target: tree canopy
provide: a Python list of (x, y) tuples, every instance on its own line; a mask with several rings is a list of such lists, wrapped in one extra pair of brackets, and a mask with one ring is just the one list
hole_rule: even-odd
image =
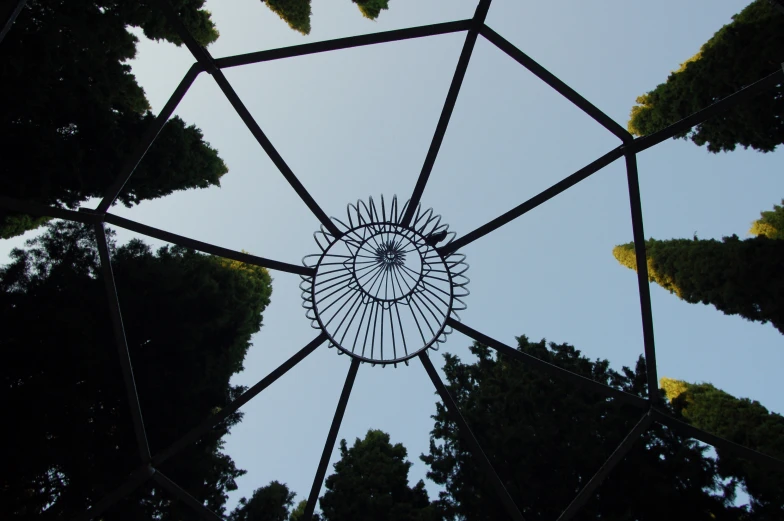
[[(784, 274), (781, 269), (781, 260), (784, 256), (784, 242), (763, 236), (742, 240), (734, 235), (721, 240), (677, 239), (663, 241), (652, 239), (645, 241), (649, 279), (688, 302), (710, 304), (728, 315), (737, 314), (749, 320), (764, 323), (769, 322), (784, 334)], [(614, 247), (613, 254), (621, 265), (636, 270), (636, 256), (633, 242)]]
[[(630, 133), (640, 136), (658, 131), (758, 80), (781, 68), (784, 55), (784, 16), (767, 0), (755, 0), (732, 18), (732, 22), (724, 26), (705, 43), (697, 54), (682, 64), (680, 68), (669, 75), (668, 79), (653, 90), (637, 98), (628, 125)], [(784, 82), (775, 87), (676, 136), (690, 139), (699, 146), (706, 145), (710, 152), (733, 151), (738, 145), (766, 152), (772, 151), (784, 141)]]
[[(774, 457), (784, 460), (784, 416), (770, 412), (758, 402), (745, 398), (737, 398), (707, 383), (694, 384), (662, 377), (661, 385), (676, 412), (693, 425), (706, 431)], [(739, 458), (718, 449), (720, 475), (725, 478), (740, 480), (751, 498), (751, 510), (755, 519), (784, 519), (784, 473), (776, 472)]]
[[(494, 356), (488, 347), (475, 343), (470, 350), (478, 359), (468, 364), (453, 355), (446, 354), (444, 370), (449, 390), (465, 418), (526, 520), (556, 520), (640, 418), (643, 411), (591, 392), (502, 356)], [(723, 487), (714, 463), (700, 446), (655, 423), (631, 449), (623, 461), (611, 471), (593, 498), (579, 511), (580, 520), (628, 519), (659, 521), (666, 519), (706, 520), (737, 519), (744, 509), (732, 506), (732, 489)], [(437, 503), (444, 519), (499, 520), (509, 517), (444, 407), (439, 402), (431, 435), (430, 451), (421, 459), (431, 467), (427, 476), (444, 488)], [(643, 397), (646, 391), (644, 362), (641, 357), (634, 369), (612, 370), (606, 360), (590, 361), (571, 345), (529, 341), (526, 337), (518, 337), (519, 350), (583, 376)]]
[[(127, 0), (29, 0), (0, 47), (0, 74), (3, 78), (6, 102), (0, 108), (0, 138), (6, 149), (0, 168), (0, 192), (7, 196), (55, 206), (74, 208), (90, 197), (101, 197), (112, 183), (154, 119), (143, 90), (137, 83), (127, 62), (135, 56), (137, 39), (128, 27), (141, 27), (146, 37), (181, 44), (180, 39), (154, 4)], [(129, 206), (142, 200), (160, 197), (177, 190), (215, 186), (228, 169), (216, 152), (206, 143), (200, 130), (175, 116), (164, 127), (120, 195), (120, 201)], [(174, 5), (184, 23), (200, 43), (207, 45), (219, 37), (209, 13), (202, 9), (203, 0), (175, 0)], [(45, 220), (0, 210), (0, 238), (10, 237), (41, 225)]]
[(422, 480), (413, 487), (409, 487), (408, 474), (411, 464), (407, 459), (407, 450), (401, 443), (391, 444), (389, 435), (379, 430), (369, 430), (363, 440), (357, 438), (352, 447), (348, 447), (345, 439), (340, 442), (340, 460), (334, 464), (334, 473), (327, 478), (325, 484), (326, 490), (319, 501), (323, 521), (342, 521), (346, 520), (367, 521), (425, 521), (433, 519), (434, 513)]
[(290, 521), (291, 507), (294, 502), (295, 495), (286, 485), (274, 480), (265, 486), (257, 489), (253, 493), (251, 499), (241, 498), (238, 505), (229, 516), (229, 521)]
[[(770, 239), (784, 239), (784, 206), (778, 205), (774, 205), (773, 211), (765, 211), (761, 212), (761, 216), (759, 220), (754, 221), (749, 232), (754, 235), (759, 236), (764, 236)], [(781, 204), (784, 205), (784, 199)]]
[[(260, 0), (265, 4), (294, 30), (306, 35), (310, 33), (311, 27), (311, 0)], [(389, 0), (352, 0), (358, 7), (363, 16), (372, 20), (376, 20), (382, 10), (388, 9), (388, 4)]]
[[(0, 339), (2, 390), (0, 398), (15, 428), (7, 430), (0, 467), (1, 513), (3, 519), (70, 519), (122, 483), (140, 464), (109, 314), (100, 263), (91, 227), (55, 220), (42, 235), (12, 253), (13, 262), (0, 270), (0, 313), (5, 319)], [(244, 388), (230, 385), (230, 377), (240, 370), (253, 333), (259, 330), (272, 288), (266, 269), (249, 266), (239, 269), (222, 259), (196, 253), (179, 247), (162, 247), (156, 253), (138, 239), (118, 247), (110, 236), (110, 250), (124, 326), (149, 444), (153, 454), (169, 446), (219, 408), (227, 406)], [(223, 437), (242, 416), (238, 412), (161, 466), (160, 470), (216, 513), (223, 513), (228, 491), (236, 488), (235, 479), (244, 473), (222, 450)], [(188, 506), (172, 500), (169, 494), (147, 485), (106, 513), (103, 519), (186, 519), (192, 516)]]

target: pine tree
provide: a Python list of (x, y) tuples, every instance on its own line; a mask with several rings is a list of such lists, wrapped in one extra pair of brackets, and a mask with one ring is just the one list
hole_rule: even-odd
[(295, 495), (286, 485), (276, 481), (272, 481), (267, 486), (254, 490), (251, 499), (241, 498), (238, 505), (229, 516), (229, 521), (288, 521), (290, 517), (290, 511), (293, 504)]
[[(761, 218), (755, 221), (749, 231), (752, 235), (768, 237), (770, 239), (784, 239), (784, 206), (779, 205), (774, 205), (773, 211), (765, 211), (761, 212)], [(784, 205), (784, 199), (781, 203)]]
[[(0, 269), (0, 314), (5, 319), (0, 340), (2, 390), (0, 398), (14, 427), (7, 430), (0, 457), (0, 519), (71, 519), (121, 484), (140, 465), (134, 435), (92, 227), (57, 220), (23, 250), (14, 250), (12, 263)], [(253, 333), (258, 331), (271, 294), (270, 276), (264, 268), (237, 269), (222, 259), (195, 253), (179, 247), (164, 247), (155, 252), (136, 239), (123, 246), (110, 245), (120, 307), (147, 436), (153, 454), (166, 448), (215, 411), (232, 402), (244, 389), (230, 384), (231, 376), (240, 370)], [(223, 438), (242, 417), (237, 412), (159, 468), (162, 472), (218, 514), (223, 513), (228, 491), (236, 489), (235, 479), (244, 473), (223, 450)], [(145, 486), (104, 515), (102, 519), (158, 519), (174, 521), (193, 517), (188, 507), (156, 487)]]
[[(524, 517), (531, 520), (556, 520), (640, 418), (643, 411), (596, 394), (502, 356), (494, 356), (488, 347), (475, 343), (471, 349), (477, 360), (466, 364), (454, 355), (445, 355), (444, 371), (450, 393)], [(732, 489), (722, 487), (713, 461), (705, 456), (705, 449), (655, 423), (611, 472), (591, 500), (578, 513), (579, 520), (633, 519), (639, 521), (671, 519), (715, 521), (740, 519), (743, 509), (732, 506)], [(437, 503), (445, 520), (498, 521), (509, 517), (442, 403), (438, 403), (429, 453), (421, 457), (430, 467), (428, 477), (444, 488)], [(645, 364), (641, 358), (634, 369), (612, 370), (606, 360), (590, 361), (571, 345), (529, 341), (526, 337), (519, 337), (517, 349), (586, 377), (643, 397), (646, 391)]]
[[(686, 421), (701, 429), (784, 461), (784, 416), (770, 412), (758, 402), (745, 398), (736, 398), (708, 383), (694, 384), (662, 377), (661, 385), (674, 408)], [(750, 495), (753, 519), (784, 519), (784, 473), (776, 472), (718, 450), (719, 460), (718, 470), (722, 477), (740, 480)]]
[[(763, 236), (742, 240), (734, 235), (721, 240), (677, 239), (662, 241), (651, 239), (645, 242), (649, 279), (688, 302), (710, 304), (728, 315), (739, 315), (749, 320), (764, 323), (769, 322), (784, 334), (784, 273), (781, 269), (781, 260), (784, 256), (784, 242)], [(613, 254), (620, 264), (636, 271), (636, 256), (633, 242), (614, 247)]]
[(341, 439), (340, 448), (341, 459), (334, 465), (335, 472), (326, 479), (324, 495), (320, 499), (323, 521), (429, 521), (434, 514), (424, 484), (421, 480), (413, 487), (408, 486), (408, 474), (411, 463), (406, 460), (407, 451), (401, 443), (391, 444), (389, 435), (379, 430), (369, 430), (364, 439), (357, 439), (351, 448)]
[[(784, 16), (767, 0), (755, 0), (718, 31), (705, 43), (697, 54), (682, 64), (678, 70), (670, 74), (667, 81), (636, 100), (628, 125), (630, 133), (641, 136), (656, 132), (780, 69), (784, 60)], [(779, 144), (784, 143), (784, 82), (775, 87), (676, 136), (690, 139), (699, 146), (706, 145), (710, 152), (733, 151), (737, 145), (765, 152), (773, 151)]]
[[(127, 62), (135, 56), (137, 39), (127, 28), (141, 27), (146, 37), (181, 44), (179, 36), (168, 24), (158, 7), (146, 1), (116, 0), (29, 0), (0, 46), (0, 70), (6, 103), (0, 104), (0, 137), (5, 151), (0, 168), (0, 194), (54, 206), (73, 208), (90, 197), (102, 197), (151, 124), (154, 118), (143, 90), (137, 83)], [(165, 126), (121, 194), (120, 201), (129, 206), (143, 200), (164, 196), (176, 190), (215, 186), (228, 169), (214, 149), (206, 143), (200, 130), (175, 116)], [(175, 0), (174, 6), (185, 24), (199, 42), (206, 45), (218, 37), (209, 13), (201, 8), (205, 0)], [(46, 220), (0, 210), (0, 238), (12, 237), (43, 224)]]

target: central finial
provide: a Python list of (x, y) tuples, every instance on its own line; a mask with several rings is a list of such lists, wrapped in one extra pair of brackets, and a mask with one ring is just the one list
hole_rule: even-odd
[(395, 197), (388, 208), (382, 196), (379, 208), (371, 198), (348, 206), (347, 223), (332, 218), (341, 234), (338, 238), (323, 228), (314, 235), (322, 253), (305, 257), (304, 264), (317, 270), (314, 277), (302, 276), (303, 304), (314, 327), (322, 330), (328, 335), (331, 344), (343, 352), (366, 362), (384, 364), (404, 362), (426, 349), (437, 347), (451, 330), (445, 327), (448, 318), (466, 307), (461, 298), (467, 296), (464, 255), (455, 253), (443, 255), (437, 248), (438, 243), (448, 244), (455, 236), (432, 210), (423, 211), (418, 206), (410, 223), (403, 223), (408, 203), (399, 209)]

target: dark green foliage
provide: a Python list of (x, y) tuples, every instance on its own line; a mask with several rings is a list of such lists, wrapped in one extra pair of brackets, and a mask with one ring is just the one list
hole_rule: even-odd
[[(628, 125), (630, 132), (637, 135), (651, 134), (780, 69), (784, 60), (784, 15), (775, 9), (768, 0), (755, 0), (705, 43), (699, 53), (681, 66), (679, 70), (670, 74), (666, 83), (661, 84), (652, 91), (638, 98)], [(779, 85), (729, 110), (717, 115), (676, 137), (689, 138), (699, 146), (707, 144), (709, 152), (733, 151), (736, 146), (750, 147), (765, 152), (773, 151), (779, 144), (784, 143), (784, 83)]]
[(320, 505), (324, 521), (426, 521), (432, 519), (434, 514), (421, 479), (412, 489), (408, 484), (408, 474), (411, 463), (406, 460), (407, 452), (402, 444), (391, 445), (389, 435), (379, 430), (369, 430), (363, 441), (357, 438), (353, 446), (349, 449), (345, 440), (341, 440), (340, 447), (341, 458), (334, 466), (335, 472), (326, 479), (326, 491), (320, 499)]
[(784, 205), (784, 200), (781, 205), (774, 205), (773, 211), (765, 211), (761, 212), (761, 219), (755, 220), (749, 232), (754, 235), (763, 236), (773, 239), (784, 239)]
[[(710, 304), (728, 315), (738, 314), (749, 320), (765, 323), (769, 321), (784, 334), (784, 272), (781, 267), (784, 256), (784, 242), (761, 236), (743, 240), (734, 235), (721, 240), (677, 239), (662, 241), (651, 239), (646, 242), (649, 278), (688, 302)], [(615, 247), (613, 252), (620, 263), (632, 269), (636, 269), (633, 243)]]
[(305, 35), (309, 34), (311, 29), (311, 24), (310, 20), (311, 12), (311, 0), (261, 0), (274, 12), (293, 29)]
[(272, 481), (266, 486), (255, 490), (250, 500), (242, 498), (238, 507), (233, 510), (229, 517), (229, 521), (288, 521), (290, 517), (290, 510), (294, 500), (295, 494), (289, 490), (287, 486), (276, 481)]
[(389, 0), (351, 0), (358, 5), (359, 9), (366, 18), (374, 20), (378, 18), (380, 11), (388, 9)]
[[(13, 262), (0, 270), (0, 314), (4, 323), (0, 343), (4, 361), (0, 366), (4, 412), (14, 427), (7, 429), (0, 457), (0, 519), (70, 519), (119, 485), (140, 463), (132, 427), (92, 228), (55, 220), (44, 235), (28, 243), (27, 250), (13, 250)], [(114, 273), (147, 436), (153, 453), (163, 450), (213, 412), (231, 402), (244, 389), (230, 385), (230, 377), (240, 370), (252, 335), (261, 325), (261, 313), (268, 303), (271, 290), (269, 274), (263, 268), (245, 267), (241, 270), (229, 262), (176, 247), (163, 247), (155, 253), (138, 240), (119, 247), (111, 244)], [(216, 512), (222, 513), (227, 491), (236, 489), (235, 478), (244, 473), (222, 451), (222, 438), (242, 416), (238, 413), (161, 466), (161, 471)], [(191, 519), (193, 514), (180, 502), (172, 502), (168, 493), (146, 486), (105, 515), (103, 519)]]
[[(677, 394), (668, 392), (668, 396), (672, 401), (673, 408), (694, 426), (784, 461), (784, 416), (770, 412), (758, 402), (746, 398), (738, 399), (710, 384), (692, 384), (677, 381), (681, 388)], [(755, 519), (784, 519), (784, 473), (772, 471), (755, 463), (734, 457), (731, 453), (719, 450), (719, 471), (722, 476), (741, 480), (751, 498), (752, 513)]]
[[(180, 43), (158, 8), (147, 2), (94, 0), (54, 1), (29, 0), (0, 47), (0, 76), (3, 80), (5, 102), (0, 107), (0, 136), (5, 152), (0, 170), (0, 194), (50, 205), (73, 207), (90, 197), (102, 196), (115, 179), (122, 165), (138, 144), (154, 117), (148, 110), (149, 104), (126, 62), (135, 56), (137, 38), (127, 30), (128, 26), (141, 27), (148, 37)], [(176, 117), (167, 123), (119, 198), (126, 205), (168, 194), (176, 190), (217, 185), (227, 168), (214, 149), (204, 142), (200, 131)], [(201, 43), (206, 44), (216, 39), (217, 35), (207, 12), (201, 9), (204, 0), (181, 0), (174, 3), (183, 20)], [(39, 221), (0, 211), (0, 237), (7, 238), (39, 225)]]
[[(529, 520), (552, 520), (557, 518), (642, 416), (643, 411), (591, 393), (505, 357), (494, 357), (487, 347), (475, 343), (471, 350), (479, 359), (469, 365), (452, 355), (446, 355), (444, 370), (450, 392), (525, 518)], [(702, 448), (658, 425), (654, 425), (633, 447), (625, 459), (613, 470), (576, 518), (583, 520), (645, 520), (681, 519), (695, 521), (737, 520), (742, 510), (729, 506), (733, 491), (721, 489), (714, 463), (704, 456)], [(475, 521), (509, 519), (490, 484), (463, 441), (443, 405), (439, 402), (431, 438), (430, 453), (421, 457), (432, 468), (427, 476), (446, 489), (440, 494), (439, 507), (446, 520), (465, 519)], [(645, 366), (641, 357), (635, 369), (612, 370), (606, 360), (590, 361), (571, 345), (529, 341), (519, 336), (517, 349), (589, 378), (640, 396), (645, 396)]]

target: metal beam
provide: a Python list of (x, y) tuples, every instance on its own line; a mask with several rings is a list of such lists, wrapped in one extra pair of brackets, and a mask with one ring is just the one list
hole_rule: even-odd
[(105, 222), (136, 232), (171, 243), (176, 244), (199, 251), (249, 264), (300, 275), (315, 276), (315, 269), (302, 266), (268, 259), (245, 253), (232, 250), (182, 236), (162, 230), (108, 213), (105, 216)]
[(254, 137), (270, 158), (286, 180), (321, 223), (334, 237), (340, 237), (342, 234), (335, 224), (318, 205), (299, 180), (271, 142), (263, 132), (244, 104), (229, 83), (207, 50), (196, 41), (184, 25), (175, 11), (167, 0), (157, 0), (158, 4), (194, 57), (201, 65), (204, 70), (211, 74), (222, 91)]
[(95, 210), (100, 213), (105, 213), (117, 198), (124, 187), (158, 135), (186, 93), (203, 69), (199, 64), (195, 63), (190, 68), (153, 123), (148, 127), (131, 155), (123, 165), (119, 175), (105, 193), (103, 198)]
[(583, 111), (625, 143), (633, 141), (633, 136), (619, 124), (538, 63), (486, 25), (483, 25), (479, 33), (513, 59), (522, 65)]
[(607, 460), (583, 488), (575, 498), (559, 517), (557, 521), (569, 521), (588, 500), (614, 467), (623, 459), (636, 442), (647, 430), (653, 420), (650, 411), (646, 413), (633, 428)]
[(16, 199), (0, 195), (0, 207), (10, 211), (32, 215), (43, 216), (80, 222), (86, 224), (93, 224), (100, 221), (100, 218), (92, 214), (82, 213), (76, 211), (53, 207), (32, 201)]
[(285, 374), (327, 340), (327, 335), (323, 332), (299, 351), (236, 399), (232, 403), (215, 414), (209, 417), (176, 442), (153, 457), (153, 464), (159, 466), (191, 444), (195, 442), (216, 425), (223, 421)]
[(339, 429), (350, 395), (360, 363), (359, 359), (352, 357), (351, 365), (346, 379), (322, 454), (321, 458), (307, 502), (302, 520), (308, 520), (312, 519), (319, 493), (323, 483), (328, 465), (335, 443)]
[(640, 152), (677, 135), (708, 119), (716, 114), (728, 109), (760, 93), (781, 83), (784, 79), (784, 70), (778, 68), (776, 71), (752, 84), (742, 88), (736, 92), (689, 116), (677, 122), (662, 130), (649, 135), (638, 138), (627, 147), (634, 152)]
[(447, 255), (488, 234), (540, 205), (592, 175), (624, 155), (621, 145), (569, 176), (509, 211), (437, 250), (443, 255)]
[(190, 507), (203, 519), (207, 521), (223, 521), (221, 517), (216, 514), (186, 491), (160, 472), (158, 471), (153, 476), (153, 480), (169, 492), (178, 499), (182, 501)]
[(459, 433), (468, 445), (473, 456), (486, 475), (511, 518), (517, 521), (524, 521), (523, 517), (475, 436), (460, 411), (456, 403), (451, 396), (425, 351), (418, 354), (421, 361), (450, 415), (452, 420), (457, 424)]
[(155, 474), (155, 469), (147, 465), (144, 465), (137, 470), (121, 485), (105, 496), (99, 501), (76, 517), (72, 518), (72, 521), (88, 521), (101, 514), (111, 507), (117, 502), (126, 497), (130, 494)]
[(451, 117), (480, 29), (484, 24), (490, 6), (491, 0), (480, 0), (471, 23), (471, 27), (468, 31), (439, 120), (421, 171), (406, 211), (401, 221), (402, 226), (408, 226), (416, 211), (437, 157)]
[(482, 344), (486, 345), (495, 349), (500, 353), (537, 369), (578, 385), (590, 391), (595, 392), (647, 410), (651, 406), (647, 400), (577, 374), (513, 348), (475, 330), (450, 317), (447, 321), (447, 325)]
[(780, 472), (784, 471), (784, 461), (759, 452), (744, 446), (714, 435), (672, 417), (657, 409), (653, 409), (652, 412), (654, 420), (670, 428), (684, 436), (693, 438), (711, 445), (717, 449), (724, 450), (749, 461)]
[(636, 155), (632, 152), (626, 152), (625, 156), (629, 191), (631, 214), (636, 260), (638, 286), (642, 320), (644, 348), (646, 363), (648, 395), (652, 404), (656, 404), (660, 399), (656, 360), (649, 277), (647, 266), (647, 261), (641, 202)]
[(103, 276), (115, 338), (116, 346), (119, 358), (126, 391), (126, 395), (132, 419), (139, 455), (143, 464), (149, 464), (151, 460), (150, 448), (146, 436), (145, 429), (128, 347), (124, 329), (114, 277), (104, 228), (101, 222), (94, 225)]
[(220, 69), (312, 54), (404, 40), (452, 33), (469, 30), (472, 20), (455, 21), (375, 33), (336, 39), (250, 53), (219, 58), (214, 60), (216, 66)]
[(11, 28), (14, 22), (26, 4), (26, 0), (16, 0), (16, 3), (12, 0), (7, 0), (5, 8), (3, 10), (2, 17), (3, 15), (2, 22), (3, 24), (0, 30), (0, 44)]

